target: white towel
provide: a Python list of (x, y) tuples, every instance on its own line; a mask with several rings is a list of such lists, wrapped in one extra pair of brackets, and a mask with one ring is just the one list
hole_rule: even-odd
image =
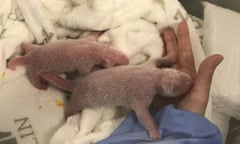
[(12, 140), (7, 138), (11, 138), (17, 141), (16, 144), (28, 144), (32, 143), (47, 144), (53, 133), (63, 122), (63, 114), (64, 94), (50, 87), (48, 91), (42, 91), (35, 88), (32, 85), (28, 80), (25, 75), (23, 69), (19, 69), (14, 72), (8, 72), (7, 70), (5, 77), (8, 79), (4, 83), (0, 88), (0, 113), (1, 117), (0, 122), (0, 132), (6, 132), (10, 133), (9, 137), (1, 137), (7, 144)]
[[(22, 19), (15, 21), (16, 25), (11, 25), (13, 29), (7, 29), (4, 34), (10, 33), (8, 39), (14, 39), (14, 41), (6, 41), (3, 48), (0, 44), (0, 54), (1, 62), (6, 64), (6, 60), (16, 53), (16, 47), (23, 41), (27, 41), (41, 43), (53, 41), (56, 38), (65, 38), (68, 36), (72, 37), (80, 35), (81, 31), (92, 30), (107, 30), (105, 34), (98, 40), (103, 40), (113, 44), (117, 48), (121, 50), (131, 57), (132, 63), (138, 63), (146, 60), (146, 55), (151, 56), (158, 56), (162, 54), (162, 43), (159, 37), (160, 31), (167, 25), (174, 27), (178, 23), (186, 18), (189, 26), (195, 61), (197, 66), (204, 57), (199, 38), (196, 32), (193, 24), (186, 12), (177, 0), (145, 0), (139, 1), (135, 0), (131, 1), (127, 0), (104, 0), (104, 4), (101, 0), (76, 0), (72, 1), (66, 0), (44, 0), (40, 1), (28, 0), (22, 0), (10, 1), (0, 1), (0, 6), (4, 8), (4, 24), (11, 10), (11, 5), (15, 5), (16, 9), (13, 10), (16, 16), (21, 12), (25, 20)], [(65, 99), (63, 94), (58, 90), (50, 88), (47, 92), (35, 89), (28, 81), (23, 69), (18, 69), (15, 71), (6, 70), (6, 65), (1, 65), (2, 78), (1, 80), (2, 84), (0, 88), (0, 104), (1, 106), (0, 133), (7, 132), (11, 132), (11, 136), (6, 136), (5, 140), (15, 139), (18, 144), (22, 144), (31, 143), (32, 140), (42, 144), (46, 144), (51, 140), (51, 144), (56, 144), (77, 142), (83, 140), (87, 143), (98, 141), (108, 136), (119, 124), (123, 119), (125, 114), (115, 108), (104, 107), (96, 109), (87, 109), (82, 113), (69, 118), (63, 126), (63, 107)], [(95, 124), (89, 123), (86, 120), (91, 117), (96, 119)], [(88, 132), (88, 135), (82, 135), (81, 129)], [(6, 40), (0, 36), (0, 43)], [(7, 107), (10, 113), (3, 113)], [(70, 28), (77, 28), (81, 30), (70, 30)], [(119, 29), (123, 29), (122, 33), (118, 33)], [(88, 126), (83, 129), (84, 124)], [(134, 30), (132, 26), (137, 26)], [(144, 38), (147, 34), (148, 38)], [(12, 91), (16, 88), (16, 92)], [(26, 127), (30, 128), (24, 129)]]
[[(212, 93), (213, 95), (213, 107), (216, 111), (221, 112), (229, 116), (234, 117), (237, 119), (240, 119), (240, 108), (239, 110), (240, 102), (240, 92), (239, 88), (240, 82), (240, 60), (239, 56), (240, 52), (240, 32), (239, 28), (240, 22), (240, 14), (236, 12), (213, 5), (209, 3), (206, 3), (206, 19), (204, 22), (205, 26), (204, 31), (204, 44), (207, 54), (209, 55), (213, 53), (219, 53), (223, 55), (225, 59), (224, 60), (217, 69), (214, 76)], [(225, 17), (226, 20), (222, 21), (222, 17)]]
[(222, 135), (223, 139), (223, 143), (225, 143), (228, 131), (229, 123), (229, 118), (233, 117), (239, 120), (240, 118), (240, 92), (239, 88), (240, 82), (240, 61), (239, 57), (240, 53), (240, 32), (239, 28), (240, 22), (240, 14), (231, 10), (227, 9), (205, 2), (204, 21), (203, 37), (203, 41), (204, 49), (207, 55), (210, 55), (214, 53), (218, 53), (223, 55), (224, 59), (222, 63), (218, 66), (214, 74), (210, 96), (211, 96), (212, 102), (212, 110), (209, 116), (210, 120), (214, 123), (220, 128)]

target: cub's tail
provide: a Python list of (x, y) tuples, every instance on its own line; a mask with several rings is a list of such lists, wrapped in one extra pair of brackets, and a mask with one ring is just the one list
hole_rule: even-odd
[(40, 76), (45, 80), (49, 82), (55, 86), (63, 90), (70, 92), (72, 92), (75, 85), (75, 82), (71, 80), (67, 80), (61, 77), (57, 74), (53, 72), (49, 72), (43, 71), (45, 72), (40, 72)]

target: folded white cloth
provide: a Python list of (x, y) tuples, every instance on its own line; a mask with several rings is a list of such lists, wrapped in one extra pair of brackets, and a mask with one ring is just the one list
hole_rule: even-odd
[[(5, 76), (7, 81), (4, 81), (4, 84), (0, 88), (0, 117), (1, 115), (0, 124), (0, 132), (6, 132), (11, 133), (11, 136), (18, 142), (15, 144), (21, 144), (36, 143), (47, 144), (53, 133), (59, 125), (63, 123), (63, 115), (64, 97), (63, 93), (52, 88), (47, 91), (42, 91), (35, 88), (31, 84), (26, 77), (23, 69), (17, 69), (17, 71), (7, 71)], [(8, 143), (7, 137), (0, 137)]]
[[(240, 102), (239, 98), (240, 96), (240, 91), (239, 87), (240, 83), (240, 74), (239, 76), (240, 68), (240, 60), (239, 56), (240, 52), (239, 45), (240, 47), (240, 33), (239, 29), (240, 21), (240, 14), (236, 12), (213, 5), (209, 3), (205, 3), (206, 11), (206, 18), (204, 22), (204, 46), (207, 55), (214, 53), (219, 53), (224, 56), (224, 60), (218, 67), (215, 73), (213, 80), (212, 92), (213, 102), (213, 109), (226, 115), (240, 119), (240, 108), (239, 110)], [(222, 17), (226, 18), (222, 21)]]
[(230, 117), (235, 117), (236, 119), (240, 119), (240, 92), (239, 88), (240, 82), (240, 57), (239, 59), (240, 51), (240, 32), (239, 28), (240, 22), (240, 14), (236, 12), (205, 2), (204, 18), (203, 41), (204, 49), (207, 55), (215, 53), (223, 54), (224, 58), (223, 62), (218, 66), (216, 70), (213, 78), (211, 91), (210, 95), (212, 100), (211, 106), (212, 104), (212, 112), (209, 116), (211, 121), (217, 125), (220, 129), (222, 133), (223, 137), (223, 144), (225, 142), (227, 135), (229, 125), (229, 121)]

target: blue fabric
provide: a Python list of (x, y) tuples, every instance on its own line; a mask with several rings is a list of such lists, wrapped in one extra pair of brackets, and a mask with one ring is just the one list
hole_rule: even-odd
[(99, 142), (96, 144), (220, 144), (222, 143), (221, 139), (221, 135), (219, 129), (202, 116), (191, 112), (175, 109), (172, 105), (168, 105), (156, 113), (155, 118), (158, 122), (160, 124), (159, 129), (161, 137), (158, 141), (154, 141), (150, 139), (146, 130), (139, 122), (134, 112), (132, 112), (120, 125), (112, 134), (111, 136), (106, 139)]

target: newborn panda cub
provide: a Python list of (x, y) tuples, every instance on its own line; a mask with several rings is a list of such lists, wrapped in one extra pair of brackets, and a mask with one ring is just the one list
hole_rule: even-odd
[(42, 89), (46, 89), (48, 86), (47, 82), (42, 79), (38, 74), (42, 71), (51, 71), (60, 74), (60, 73), (77, 71), (79, 75), (83, 75), (91, 72), (97, 67), (107, 68), (112, 67), (118, 65), (127, 65), (129, 62), (128, 58), (124, 54), (109, 46), (96, 41), (98, 36), (97, 34), (92, 34), (86, 38), (77, 40), (60, 40), (55, 42), (40, 46), (27, 43), (22, 43), (20, 47), (25, 54), (25, 55), (14, 58), (8, 63), (8, 67), (13, 70), (19, 65), (26, 65), (27, 74), (32, 84), (37, 88)]
[(49, 72), (41, 72), (40, 74), (43, 78), (59, 88), (73, 93), (70, 98), (69, 104), (65, 112), (66, 116), (72, 115), (86, 108), (100, 106), (119, 106), (130, 107), (136, 114), (139, 120), (144, 127), (148, 130), (149, 134), (152, 139), (159, 139), (160, 135), (156, 124), (148, 109), (149, 106), (154, 96), (175, 97), (181, 95), (185, 93), (190, 89), (192, 85), (192, 81), (191, 77), (187, 74), (177, 70), (170, 68), (158, 68), (159, 64), (165, 63), (173, 59), (168, 56), (162, 58), (157, 60), (153, 60), (141, 65), (131, 65), (114, 67), (109, 69), (105, 69), (93, 72), (82, 77), (78, 77), (77, 79), (72, 81), (64, 79), (60, 77), (55, 73)]

